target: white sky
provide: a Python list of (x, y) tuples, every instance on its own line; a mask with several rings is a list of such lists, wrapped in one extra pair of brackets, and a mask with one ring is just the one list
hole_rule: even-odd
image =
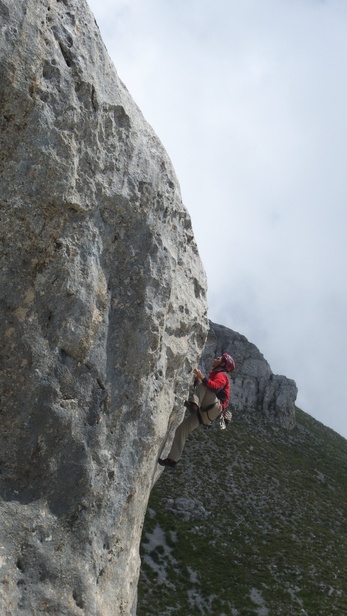
[(190, 213), (199, 250), (208, 278), (209, 318), (241, 333), (259, 348), (275, 373), (295, 379), (299, 389), (298, 406), (347, 438), (347, 392), (345, 372), (347, 361), (347, 296), (346, 275), (347, 253), (347, 0), (88, 0), (120, 77), (162, 142), (174, 165), (180, 184), (184, 203)]

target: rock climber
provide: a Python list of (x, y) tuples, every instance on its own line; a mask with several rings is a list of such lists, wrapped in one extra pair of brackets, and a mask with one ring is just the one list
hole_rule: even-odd
[(201, 424), (205, 426), (210, 426), (214, 420), (221, 416), (227, 419), (231, 420), (231, 414), (227, 409), (230, 397), (230, 382), (227, 374), (232, 372), (235, 367), (235, 363), (232, 357), (225, 353), (213, 361), (212, 368), (207, 378), (199, 369), (194, 369), (195, 381), (195, 385), (193, 391), (185, 405), (191, 412), (183, 421), (176, 430), (172, 446), (167, 458), (163, 459), (159, 458), (158, 463), (162, 466), (174, 468), (181, 456), (188, 434), (195, 429)]

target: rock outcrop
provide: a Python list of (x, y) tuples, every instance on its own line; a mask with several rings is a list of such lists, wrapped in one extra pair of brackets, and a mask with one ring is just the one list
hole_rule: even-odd
[(255, 345), (249, 342), (246, 337), (226, 327), (210, 322), (209, 334), (203, 356), (204, 367), (208, 368), (212, 363), (213, 358), (227, 351), (234, 357), (236, 364), (236, 370), (231, 374), (232, 386), (232, 395), (231, 402), (234, 409), (245, 412), (252, 413), (256, 412), (261, 413), (272, 423), (289, 429), (295, 426), (295, 402), (297, 394), (297, 388), (295, 382), (282, 375), (274, 375), (268, 363)]
[(138, 550), (144, 514), (157, 466), (157, 458), (168, 431), (180, 419), (187, 379), (203, 348), (208, 328), (205, 293), (206, 283), (187, 212), (182, 204), (178, 184), (168, 156), (115, 72), (85, 0), (0, 0), (1, 242), (1, 433), (0, 456), (1, 502), (0, 613), (13, 616), (35, 614), (118, 616), (134, 614), (139, 566)]

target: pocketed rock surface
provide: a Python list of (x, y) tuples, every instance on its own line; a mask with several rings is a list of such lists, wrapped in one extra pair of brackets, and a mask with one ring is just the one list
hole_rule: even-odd
[(0, 458), (1, 500), (0, 613), (12, 616), (34, 614), (121, 616), (135, 613), (139, 560), (138, 549), (144, 516), (161, 449), (181, 418), (187, 382), (203, 348), (207, 332), (206, 282), (187, 212), (183, 205), (177, 180), (167, 154), (118, 77), (101, 40), (98, 28), (85, 0), (0, 0), (1, 224), (1, 429)]

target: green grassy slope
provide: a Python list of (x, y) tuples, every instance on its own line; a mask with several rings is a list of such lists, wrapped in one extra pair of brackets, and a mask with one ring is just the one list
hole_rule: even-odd
[(340, 616), (347, 615), (347, 441), (306, 414), (297, 409), (297, 426), (292, 432), (275, 427), (254, 416), (236, 416), (227, 430), (200, 428), (189, 436), (182, 459), (174, 471), (166, 469), (153, 490), (144, 527), (141, 552), (142, 566), (139, 587), (138, 616), (191, 616), (205, 614), (233, 616)]

